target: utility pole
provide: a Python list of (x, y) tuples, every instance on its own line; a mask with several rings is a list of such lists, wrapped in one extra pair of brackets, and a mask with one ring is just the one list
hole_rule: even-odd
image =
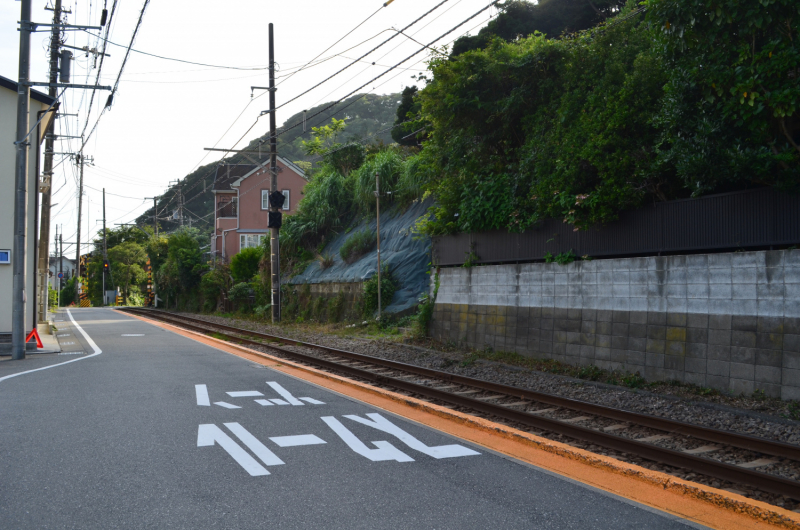
[(377, 171), (375, 175), (376, 183), (376, 189), (375, 193), (376, 199), (376, 213), (377, 251), (377, 274), (378, 284), (377, 291), (378, 313), (378, 322), (380, 325), (381, 313), (381, 266), (380, 243), (381, 239), (380, 234), (380, 197), (379, 178), (379, 174)]
[(106, 302), (105, 276), (106, 272), (107, 252), (107, 244), (106, 221), (105, 194), (105, 188), (103, 188), (103, 256), (102, 279), (102, 305), (105, 306)]
[[(277, 143), (276, 132), (275, 73), (273, 24), (269, 23), (269, 94), (270, 116), (270, 187), (271, 195), (278, 192), (277, 171)], [(280, 293), (280, 269), (279, 228), (273, 227), (270, 231), (271, 265), (271, 283), (272, 317), (273, 324), (281, 321)], [(280, 208), (272, 206), (272, 202), (269, 203), (273, 212), (280, 212)]]
[[(154, 201), (153, 216), (153, 228), (156, 239), (158, 238), (158, 233), (157, 214), (158, 210), (157, 209), (157, 201), (158, 197), (153, 197), (152, 200)], [(150, 198), (146, 198), (144, 199), (148, 199)]]
[(14, 235), (13, 246), (12, 325), (12, 359), (21, 360), (25, 358), (25, 316), (26, 298), (25, 294), (26, 280), (25, 272), (26, 250), (28, 151), (30, 143), (26, 139), (29, 125), (29, 105), (30, 89), (29, 80), (30, 60), (31, 0), (21, 0), (19, 63), (19, 75), (16, 132), (15, 185)]
[(76, 157), (76, 161), (80, 166), (80, 171), (78, 195), (78, 207), (77, 230), (76, 234), (77, 238), (76, 247), (76, 276), (75, 303), (80, 306), (80, 292), (83, 286), (80, 286), (81, 272), (80, 262), (81, 254), (81, 228), (82, 206), (83, 185), (84, 171), (84, 159), (83, 152), (82, 149)]
[[(52, 180), (54, 141), (54, 120), (51, 120), (46, 130), (45, 153), (43, 168), (43, 183), (42, 187), (39, 242), (39, 259), (38, 268), (41, 279), (42, 278), (39, 297), (39, 323), (47, 322), (47, 274), (49, 270), (49, 248)], [(58, 93), (55, 85), (58, 80), (59, 65), (58, 61), (61, 44), (60, 40), (62, 5), (62, 0), (55, 0), (53, 11), (54, 11), (50, 47), (50, 71), (49, 80), (51, 84), (48, 91), (48, 95), (55, 99)], [(69, 61), (70, 57), (66, 56), (61, 61)], [(61, 82), (70, 82), (63, 78)]]
[(58, 279), (59, 281), (59, 298), (58, 296), (59, 305), (60, 307), (60, 300), (61, 290), (63, 286), (63, 224), (61, 230), (59, 234), (59, 244), (60, 248), (59, 255), (59, 272), (62, 276)]

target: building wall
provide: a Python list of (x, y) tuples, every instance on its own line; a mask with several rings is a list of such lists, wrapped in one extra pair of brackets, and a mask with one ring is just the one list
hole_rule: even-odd
[[(13, 251), (15, 188), (15, 170), (16, 150), (14, 144), (16, 136), (17, 93), (0, 86), (0, 188), (5, 191), (0, 196), (0, 249), (9, 249)], [(35, 131), (29, 149), (27, 199), (28, 222), (26, 229), (26, 316), (25, 329), (29, 331), (35, 326), (35, 299), (34, 282), (36, 273), (35, 248), (38, 235), (36, 231), (36, 198), (38, 193), (36, 143), (38, 139)], [(12, 293), (13, 277), (12, 264), (0, 265), (0, 333), (10, 333), (12, 325)], [(30, 100), (30, 126), (36, 123), (38, 112), (48, 108), (36, 100)]]
[[(262, 209), (261, 194), (262, 190), (270, 190), (269, 168), (263, 168), (240, 182), (238, 187), (238, 229), (227, 233), (223, 243), (222, 231), (237, 227), (237, 218), (216, 218), (216, 232), (219, 236), (216, 240), (212, 237), (212, 253), (221, 252), (224, 245), (224, 256), (229, 259), (240, 251), (240, 234), (267, 234), (268, 210)], [(301, 193), (307, 181), (292, 170), (279, 161), (278, 190), (289, 190), (290, 194), (289, 210), (283, 210), (283, 215), (290, 215), (296, 212), (297, 204), (302, 196)], [(216, 205), (218, 213), (222, 201), (229, 202), (236, 194), (216, 192)]]
[(567, 265), (541, 263), (440, 269), (440, 284), (430, 332), (435, 339), (458, 342), (473, 348), (491, 348), (582, 365), (637, 372), (650, 380), (677, 380), (739, 394), (762, 390), (769, 396), (800, 400), (800, 250), (790, 250), (580, 261)]

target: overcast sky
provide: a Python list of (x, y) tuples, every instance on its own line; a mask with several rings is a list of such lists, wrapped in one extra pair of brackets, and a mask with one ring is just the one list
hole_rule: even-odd
[[(214, 68), (161, 59), (132, 52), (124, 69), (112, 109), (105, 111), (84, 152), (94, 157), (95, 165), (86, 167), (82, 234), (94, 236), (102, 226), (101, 189), (106, 188), (108, 226), (131, 221), (153, 203), (143, 198), (163, 193), (170, 181), (182, 178), (200, 165), (219, 159), (222, 154), (203, 151), (205, 147), (231, 148), (269, 105), (267, 96), (251, 100), (251, 87), (268, 85), (268, 23), (275, 24), (275, 59), (279, 63), (277, 105), (304, 91), (354, 60), (401, 29), (438, 4), (442, 0), (397, 0), (381, 10), (382, 0), (320, 0), (262, 1), (152, 0), (147, 8), (132, 49), (171, 58), (210, 65), (246, 68), (250, 70)], [(342, 97), (421, 48), (418, 43), (399, 35), (368, 57), (306, 95), (278, 110), (278, 125), (294, 113)], [(144, 0), (118, 0), (108, 40), (121, 46), (108, 45), (99, 84), (114, 85)], [(406, 31), (407, 35), (426, 45), (489, 4), (489, 0), (450, 0)], [(77, 218), (77, 168), (68, 158), (55, 169), (52, 236), (56, 225), (63, 225), (64, 241), (74, 241)], [(0, 5), (0, 74), (15, 81), (18, 77), (18, 65), (20, 2), (5, 0)], [(62, 112), (80, 114), (58, 120), (56, 134), (79, 136), (86, 123), (91, 90), (68, 89), (62, 99)], [(421, 53), (364, 89), (377, 95), (398, 92), (414, 82), (410, 77), (424, 70), (427, 53)], [(72, 11), (67, 20), (71, 24), (98, 25), (103, 4), (110, 10), (115, 0), (63, 0), (63, 7)], [(49, 33), (43, 32), (32, 34), (31, 79), (47, 82)], [(94, 84), (97, 73), (94, 58), (74, 49), (75, 58), (72, 64), (72, 83)], [(497, 11), (491, 7), (436, 43), (446, 45), (465, 33), (475, 34)], [(67, 32), (69, 46), (100, 48), (99, 40), (82, 31)], [(109, 93), (98, 90), (88, 120), (89, 133)], [(43, 10), (46, 0), (36, 0), (33, 9), (34, 22), (52, 23), (52, 12)], [(269, 121), (263, 117), (237, 146), (268, 132)], [(61, 140), (56, 143), (56, 152), (74, 152), (80, 147), (80, 140)], [(320, 58), (336, 57), (287, 77), (320, 54)], [(326, 53), (326, 49), (377, 11), (375, 15)], [(56, 164), (66, 158), (57, 155)]]

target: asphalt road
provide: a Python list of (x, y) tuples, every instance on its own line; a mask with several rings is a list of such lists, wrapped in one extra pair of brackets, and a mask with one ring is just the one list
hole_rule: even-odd
[(252, 529), (338, 528), (489, 529), (683, 529), (697, 526), (510, 459), (321, 388), (290, 377), (108, 309), (77, 309), (70, 312), (87, 336), (71, 325), (71, 336), (86, 354), (0, 363), (0, 526), (4, 529), (103, 528)]

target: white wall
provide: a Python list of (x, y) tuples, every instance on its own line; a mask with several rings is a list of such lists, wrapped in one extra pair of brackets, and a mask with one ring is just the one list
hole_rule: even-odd
[[(16, 154), (14, 144), (16, 134), (17, 92), (0, 86), (0, 187), (3, 191), (0, 195), (0, 249), (13, 249), (15, 182), (15, 166)], [(35, 218), (36, 210), (36, 196), (38, 189), (36, 170), (36, 138), (34, 133), (29, 152), (28, 205), (28, 221), (26, 229), (26, 316), (25, 329), (30, 331), (36, 323), (34, 318), (36, 295), (34, 291), (34, 282), (36, 271), (36, 264), (34, 259), (35, 245), (37, 239)], [(12, 265), (0, 265), (0, 333), (7, 333), (11, 331), (12, 310), (12, 292), (13, 278)], [(31, 99), (30, 104), (30, 126), (36, 123), (38, 112), (49, 107)]]

